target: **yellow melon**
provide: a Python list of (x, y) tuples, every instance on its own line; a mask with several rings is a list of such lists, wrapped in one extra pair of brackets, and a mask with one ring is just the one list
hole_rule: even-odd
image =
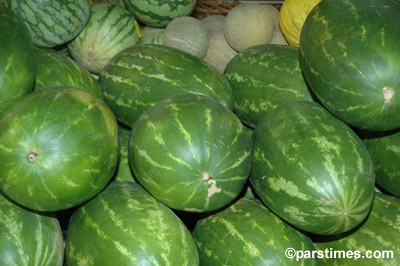
[(281, 30), (283, 34), (289, 45), (298, 47), (299, 45), (300, 33), (306, 18), (310, 12), (321, 0), (285, 0), (281, 6), (280, 15), (280, 24)]

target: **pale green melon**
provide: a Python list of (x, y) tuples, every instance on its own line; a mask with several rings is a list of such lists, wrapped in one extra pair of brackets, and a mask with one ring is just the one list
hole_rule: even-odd
[(279, 30), (280, 28), (280, 11), (274, 6), (270, 4), (260, 4), (264, 7), (270, 12), (275, 26), (275, 31)]
[(224, 32), (217, 33), (217, 32), (210, 35), (209, 47), (206, 56), (202, 59), (215, 68), (219, 72), (222, 74), (224, 73), (226, 67), (230, 61), (237, 53), (227, 42), (223, 33)]
[(210, 15), (201, 20), (202, 23), (206, 26), (210, 33), (210, 34), (214, 33), (223, 32), (223, 31), (225, 20), (226, 17), (222, 15)]
[(273, 35), (273, 37), (270, 43), (271, 44), (275, 44), (288, 45), (288, 44), (281, 31), (275, 31)]
[(184, 16), (173, 19), (166, 27), (164, 35), (163, 44), (170, 47), (176, 48), (197, 57), (202, 58), (206, 55), (208, 49), (209, 41), (209, 32), (206, 26), (197, 19), (193, 17)]
[(240, 52), (247, 48), (257, 45), (268, 44), (272, 39), (273, 33), (275, 28), (271, 13), (265, 8), (259, 4), (248, 3), (250, 4), (241, 4), (230, 10), (226, 18), (224, 26), (224, 34), (227, 41), (233, 49)]

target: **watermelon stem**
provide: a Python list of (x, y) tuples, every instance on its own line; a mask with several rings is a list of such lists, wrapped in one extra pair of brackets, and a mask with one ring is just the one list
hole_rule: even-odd
[(38, 153), (33, 151), (29, 151), (29, 153), (27, 155), (27, 159), (29, 162), (33, 162), (36, 161), (37, 157), (38, 157)]
[(385, 102), (390, 102), (393, 97), (394, 97), (395, 93), (394, 89), (390, 87), (384, 87), (382, 91), (383, 96), (385, 100)]
[(206, 182), (212, 179), (213, 179), (211, 175), (210, 174), (210, 173), (203, 171), (201, 175), (201, 177), (202, 181)]

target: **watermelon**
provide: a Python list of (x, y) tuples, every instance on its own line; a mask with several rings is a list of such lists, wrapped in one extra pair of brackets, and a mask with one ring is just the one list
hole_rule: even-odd
[(73, 58), (90, 71), (97, 74), (101, 72), (102, 69), (114, 55), (126, 48), (134, 45), (139, 42), (139, 37), (135, 27), (135, 21), (128, 11), (119, 5), (115, 5), (109, 2), (95, 3), (91, 8), (91, 15), (86, 26), (78, 36), (67, 46)]
[(235, 56), (229, 63), (226, 68), (224, 75), (231, 85), (235, 101), (235, 106), (234, 111), (246, 125), (254, 128), (266, 114), (282, 104), (289, 102), (305, 100), (313, 101), (306, 82), (301, 71), (299, 61), (299, 49), (297, 48), (285, 45), (261, 45), (249, 48)]
[(111, 178), (116, 168), (118, 157), (118, 145), (117, 124), (114, 116), (109, 108), (100, 99), (81, 89), (60, 87), (31, 93), (23, 98), (4, 114), (0, 122), (0, 189), (8, 196), (20, 204), (34, 210), (43, 211), (53, 211), (65, 209), (79, 205), (94, 196), (102, 190)]
[(400, 2), (391, 0), (340, 0), (338, 1), (321, 1), (309, 14), (303, 26), (300, 41), (300, 61), (305, 77), (318, 98), (325, 107), (340, 119), (354, 127), (375, 131), (382, 131), (400, 128), (400, 119), (396, 118), (400, 111), (400, 83), (400, 28), (397, 24), (400, 20)]
[(8, 109), (23, 96), (31, 92), (33, 88), (36, 70), (35, 66), (33, 50), (33, 43), (28, 29), (20, 18), (3, 5), (0, 5), (0, 32), (2, 32), (2, 36), (0, 40), (0, 118), (4, 113)]
[(385, 135), (381, 136), (377, 136), (373, 138), (363, 139), (366, 146), (374, 164), (374, 168), (376, 175), (376, 183), (387, 191), (400, 198), (400, 133), (397, 129), (395, 132), (391, 132)]
[(51, 87), (73, 87), (85, 90), (101, 98), (101, 91), (96, 80), (92, 77), (88, 71), (70, 58), (55, 50), (44, 48), (35, 48), (36, 76), (34, 90), (39, 91)]
[(238, 196), (248, 178), (251, 162), (251, 140), (240, 121), (231, 111), (221, 104), (205, 96), (193, 94), (186, 94), (172, 97), (160, 102), (146, 111), (137, 121), (132, 129), (128, 147), (130, 164), (138, 181), (157, 199), (169, 207), (179, 210), (191, 212), (204, 212), (218, 209), (226, 205)]
[(10, 7), (10, 0), (0, 0), (0, 6), (4, 6), (8, 8)]
[[(359, 265), (390, 266), (395, 266), (399, 265), (398, 255), (400, 254), (400, 215), (400, 199), (380, 193), (375, 193), (373, 206), (371, 212), (364, 223), (360, 226), (346, 234), (327, 237), (320, 237), (315, 239), (314, 242), (317, 249), (324, 252), (327, 250), (331, 258), (324, 258), (324, 262), (328, 265), (355, 266)], [(350, 259), (349, 256), (343, 258), (344, 254), (338, 255), (334, 258), (329, 251), (342, 251), (353, 251), (353, 255)]]
[(84, 28), (88, 20), (90, 12), (90, 0), (65, 0), (61, 1), (45, 0), (11, 0), (11, 10), (15, 12), (25, 23), (28, 27), (33, 39), (35, 45), (46, 47), (54, 47), (65, 43), (71, 40), (78, 35), (80, 31)]
[(163, 35), (165, 31), (165, 28), (160, 28), (144, 27), (142, 31), (142, 36), (140, 40), (139, 41), (140, 44), (158, 44), (162, 45), (163, 43)]
[(320, 265), (319, 259), (306, 259), (286, 258), (285, 253), (286, 249), (292, 248), (298, 251), (314, 251), (315, 247), (309, 238), (287, 224), (280, 219), (264, 206), (258, 200), (245, 198), (241, 198), (228, 208), (222, 211), (201, 220), (197, 222), (193, 232), (194, 239), (198, 248), (201, 265), (229, 265), (233, 266), (274, 265)]
[(4, 266), (33, 265), (48, 265), (61, 266), (63, 261), (64, 253), (63, 237), (60, 225), (54, 213), (40, 213), (29, 210), (20, 206), (8, 198), (0, 191), (0, 265)]
[(146, 25), (159, 28), (167, 26), (168, 23), (175, 18), (182, 16), (186, 16), (191, 14), (196, 4), (196, 0), (151, 0), (152, 1), (144, 0), (124, 0), (125, 7), (133, 16)]
[(114, 181), (101, 193), (95, 198), (77, 210), (71, 218), (67, 233), (66, 246), (66, 261), (68, 266), (83, 265), (88, 266), (139, 265), (147, 265), (194, 266), (199, 265), (198, 253), (191, 234), (181, 220), (169, 209), (150, 196), (140, 185), (130, 181)]
[(370, 210), (374, 194), (375, 179), (372, 162), (367, 150), (358, 136), (344, 123), (332, 115), (317, 103), (306, 101), (298, 101), (282, 105), (269, 113), (261, 120), (253, 134), (253, 160), (250, 180), (257, 194), (264, 204), (284, 220), (301, 229), (312, 233), (326, 235), (338, 234), (351, 230), (362, 222)]
[(120, 151), (119, 162), (115, 176), (115, 180), (122, 180), (135, 181), (134, 176), (129, 164), (128, 153), (128, 146), (130, 134), (130, 131), (120, 126), (119, 125), (118, 130), (119, 143)]
[(115, 114), (118, 120), (124, 124), (130, 127), (142, 113), (152, 106), (160, 101), (175, 95), (190, 93), (198, 93), (212, 98), (226, 105), (229, 109), (233, 109), (233, 99), (231, 87), (225, 78), (213, 68), (198, 58), (176, 49), (161, 45), (143, 44), (139, 44), (124, 50), (111, 59), (100, 74), (99, 85), (103, 92), (103, 97), (105, 101)]

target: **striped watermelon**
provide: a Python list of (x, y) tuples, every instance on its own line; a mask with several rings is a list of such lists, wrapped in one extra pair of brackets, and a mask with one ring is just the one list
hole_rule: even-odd
[[(332, 254), (330, 258), (324, 258), (325, 265), (355, 266), (359, 265), (390, 266), (398, 266), (400, 261), (398, 257), (400, 253), (400, 200), (396, 198), (380, 193), (375, 193), (373, 206), (371, 212), (365, 222), (350, 233), (336, 236), (326, 237), (321, 237), (314, 240), (316, 248), (325, 252), (325, 250), (332, 251), (348, 251), (359, 252), (358, 254), (354, 254), (352, 258), (343, 259), (344, 254), (338, 255), (334, 258)], [(383, 251), (388, 251), (391, 253), (378, 253)], [(367, 250), (372, 252), (367, 254)], [(374, 255), (378, 258), (370, 257)], [(381, 258), (378, 256), (387, 256)]]
[(400, 133), (397, 129), (395, 133), (386, 134), (382, 136), (377, 136), (373, 138), (363, 139), (366, 146), (374, 164), (374, 168), (376, 175), (376, 183), (383, 188), (394, 195), (400, 198)]
[(196, 0), (167, 0), (169, 1), (161, 0), (124, 0), (125, 6), (129, 12), (130, 12), (140, 21), (145, 24), (149, 26), (156, 27), (165, 27), (172, 20), (177, 17), (190, 15), (192, 12), (196, 4)]
[(373, 198), (375, 180), (372, 162), (364, 145), (357, 135), (346, 125), (316, 103), (305, 101), (298, 101), (282, 105), (265, 116), (258, 125), (253, 135), (253, 161), (250, 179), (257, 194), (268, 207), (279, 216), (296, 227), (309, 232), (326, 235), (339, 234), (350, 230), (362, 222), (370, 210)]
[(319, 259), (307, 259), (303, 258), (297, 261), (296, 258), (289, 259), (285, 255), (285, 249), (292, 248), (299, 251), (314, 251), (315, 247), (310, 239), (284, 222), (261, 204), (258, 200), (242, 198), (225, 210), (198, 221), (193, 231), (193, 235), (198, 248), (201, 265), (211, 265), (216, 266), (220, 265), (243, 266), (266, 265), (320, 265)]
[(227, 66), (224, 74), (231, 86), (235, 101), (235, 112), (241, 119), (246, 124), (254, 128), (262, 118), (269, 112), (282, 104), (289, 102), (302, 100), (313, 101), (300, 68), (299, 59), (299, 49), (297, 48), (285, 45), (260, 45), (249, 48), (235, 56)]
[(96, 80), (92, 77), (88, 71), (70, 58), (57, 51), (51, 49), (41, 48), (35, 48), (35, 52), (36, 74), (34, 90), (39, 91), (51, 87), (71, 87), (80, 88), (87, 91), (101, 98), (101, 91)]
[(80, 31), (84, 28), (88, 20), (90, 12), (90, 0), (65, 0), (61, 1), (45, 0), (11, 0), (11, 8), (25, 23), (28, 27), (32, 36), (34, 44), (45, 47), (54, 47), (65, 43), (71, 40), (78, 35)]
[(2, 35), (0, 39), (0, 117), (14, 104), (23, 96), (31, 92), (32, 91), (35, 77), (35, 66), (32, 40), (28, 29), (20, 18), (3, 5), (0, 5), (0, 31)]
[(118, 128), (118, 133), (120, 150), (120, 154), (119, 161), (116, 174), (115, 175), (115, 180), (120, 180), (135, 181), (134, 176), (129, 164), (128, 153), (128, 146), (130, 134), (130, 131), (120, 126)]
[(10, 0), (0, 0), (0, 6), (4, 6), (8, 8), (10, 7)]
[(5, 266), (19, 266), (34, 265), (47, 266), (61, 266), (63, 261), (64, 251), (63, 238), (59, 222), (53, 213), (39, 213), (28, 210), (16, 204), (6, 197), (0, 191), (0, 265)]
[(95, 3), (91, 8), (91, 15), (86, 26), (78, 36), (67, 46), (73, 58), (90, 71), (98, 74), (111, 58), (120, 51), (126, 48), (134, 45), (139, 41), (139, 37), (135, 27), (135, 21), (128, 11), (119, 5), (115, 5), (109, 2)]
[(186, 94), (172, 97), (157, 104), (145, 112), (137, 121), (132, 129), (129, 145), (129, 161), (138, 180), (153, 196), (166, 205), (174, 209), (192, 212), (204, 212), (218, 209), (226, 205), (238, 196), (248, 178), (251, 162), (251, 140), (240, 121), (233, 113), (221, 104), (207, 97), (194, 94)]
[(50, 89), (32, 93), (26, 96), (5, 113), (0, 121), (0, 189), (8, 196), (20, 204), (32, 209), (42, 211), (52, 211), (65, 209), (77, 206), (100, 192), (111, 178), (116, 168), (118, 157), (118, 147), (117, 124), (114, 116), (111, 111), (100, 99), (81, 89), (60, 87), (56, 89)]
[(198, 253), (191, 234), (179, 218), (169, 209), (150, 196), (140, 185), (130, 181), (114, 181), (99, 195), (76, 211), (71, 218), (68, 228), (66, 244), (66, 261), (68, 266), (82, 265), (89, 266), (141, 265), (190, 266), (195, 266), (199, 265)]
[(321, 1), (309, 14), (303, 26), (300, 41), (300, 60), (304, 74), (312, 89), (323, 105), (339, 118), (352, 126), (373, 131), (381, 131), (399, 128), (400, 124), (398, 117), (400, 110), (400, 66), (400, 28), (398, 24), (400, 20), (400, 1), (386, 0), (340, 0), (338, 1)]
[(141, 44), (158, 44), (162, 45), (163, 43), (163, 35), (165, 31), (165, 28), (160, 28), (144, 27), (142, 31), (142, 36), (139, 42)]
[(233, 100), (231, 87), (224, 77), (213, 68), (200, 59), (179, 50), (161, 45), (141, 44), (126, 49), (115, 56), (105, 67), (100, 75), (99, 82), (100, 87), (103, 91), (103, 97), (115, 114), (118, 120), (128, 126), (132, 125), (140, 115), (150, 107), (162, 100), (166, 99), (172, 96), (189, 93), (198, 93), (212, 98), (226, 105), (229, 109), (233, 109)]

